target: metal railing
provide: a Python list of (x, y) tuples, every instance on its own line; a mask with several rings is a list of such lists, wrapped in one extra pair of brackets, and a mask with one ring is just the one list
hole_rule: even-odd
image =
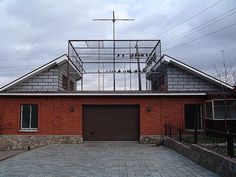
[(232, 158), (235, 158), (236, 144), (236, 135), (232, 133), (228, 132), (228, 133), (214, 130), (204, 129), (199, 129), (195, 128), (194, 130), (188, 130), (171, 125), (166, 123), (164, 128), (165, 130), (165, 136), (166, 136), (170, 137), (180, 142), (187, 144), (197, 144), (203, 147), (218, 153), (222, 155), (228, 156)]
[(156, 72), (151, 68), (161, 59), (161, 44), (160, 40), (68, 40), (68, 56), (73, 64), (75, 65), (78, 71), (82, 77), (78, 83), (82, 87), (78, 87), (82, 90), (105, 91), (121, 91), (119, 90), (128, 91), (136, 90), (139, 91), (145, 91), (151, 89), (151, 78), (156, 78), (157, 76)]

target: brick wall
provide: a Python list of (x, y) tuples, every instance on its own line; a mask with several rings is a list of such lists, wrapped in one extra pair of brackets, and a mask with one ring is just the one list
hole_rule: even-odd
[[(67, 78), (68, 77), (68, 85), (70, 80), (71, 81), (74, 83), (74, 90), (76, 90), (76, 76), (72, 74), (69, 74), (69, 76), (66, 75), (68, 75), (67, 70), (67, 64), (64, 64), (60, 66), (55, 66), (46, 70), (41, 73), (37, 74), (38, 75), (33, 76), (27, 80), (7, 90), (7, 92), (49, 92), (64, 91), (68, 91), (62, 88), (62, 77), (64, 74)], [(73, 68), (70, 65), (70, 71), (72, 71), (74, 72)]]
[(4, 121), (5, 118), (4, 115), (5, 108), (4, 110), (5, 106), (5, 99), (1, 98), (0, 99), (0, 135), (3, 129)]
[(213, 84), (212, 83), (202, 79), (203, 78), (197, 77), (197, 76), (185, 71), (170, 64), (169, 64), (167, 68), (167, 73), (168, 91), (182, 91), (180, 92), (187, 91), (191, 92), (198, 91), (208, 91), (206, 92), (213, 91), (220, 91), (221, 88), (220, 87)]
[[(171, 64), (165, 65), (167, 64), (162, 64), (155, 70), (157, 73), (152, 75), (152, 86), (153, 90), (157, 90), (161, 92), (163, 91), (166, 92), (166, 91), (173, 92), (210, 92), (219, 91), (221, 90), (220, 86), (218, 86), (193, 74), (182, 69)], [(160, 75), (163, 75), (163, 85), (159, 85), (159, 81), (158, 80)]]
[(9, 92), (30, 92), (49, 91), (58, 91), (59, 89), (59, 70), (57, 65), (56, 67), (50, 68), (43, 72), (34, 76), (31, 78), (19, 84), (8, 90), (6, 91)]
[[(25, 135), (82, 135), (82, 104), (140, 104), (140, 135), (162, 135), (164, 132), (164, 124), (167, 122), (180, 126), (184, 126), (184, 104), (195, 103), (203, 103), (204, 97), (139, 97), (94, 97), (49, 97), (0, 97), (0, 119), (1, 125), (4, 129), (0, 130), (0, 134)], [(20, 104), (38, 104), (39, 111), (38, 112), (38, 131), (34, 133), (19, 132), (20, 122)], [(74, 112), (69, 111), (70, 106), (75, 108)], [(148, 106), (152, 108), (151, 112), (147, 111)]]

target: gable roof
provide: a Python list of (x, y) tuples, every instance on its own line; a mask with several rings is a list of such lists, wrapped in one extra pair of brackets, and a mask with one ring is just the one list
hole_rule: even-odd
[(234, 89), (234, 87), (212, 76), (203, 72), (180, 61), (176, 59), (165, 54), (164, 54), (159, 61), (155, 64), (153, 68), (154, 70), (158, 68), (161, 64), (169, 64), (169, 63), (174, 65), (174, 66), (178, 67), (195, 75), (203, 79), (215, 84), (226, 87), (232, 90)]
[(73, 63), (70, 61), (69, 57), (65, 54), (63, 55), (62, 55), (51, 61), (26, 74), (15, 80), (4, 86), (0, 88), (0, 92), (1, 92), (14, 86), (21, 83), (30, 78), (50, 68), (57, 65), (60, 65), (68, 61), (69, 61), (72, 67), (76, 70), (77, 70)]

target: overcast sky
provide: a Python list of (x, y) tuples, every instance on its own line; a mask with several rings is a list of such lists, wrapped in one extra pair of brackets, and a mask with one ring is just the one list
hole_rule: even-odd
[[(96, 22), (91, 20), (94, 18), (107, 18), (112, 16), (112, 11), (116, 11), (116, 16), (122, 18), (135, 18), (134, 22), (117, 22), (116, 29), (116, 39), (160, 39), (162, 42), (162, 52), (174, 57), (208, 73), (215, 74), (214, 69), (214, 63), (222, 58), (221, 50), (224, 50), (225, 58), (230, 59), (235, 65), (236, 57), (236, 8), (236, 0), (206, 0), (202, 1), (192, 0), (147, 0), (143, 1), (135, 0), (89, 0), (15, 0), (0, 0), (0, 59), (1, 63), (0, 68), (0, 87), (12, 80), (49, 61), (67, 52), (67, 41), (70, 39), (112, 39), (112, 24), (109, 22)], [(202, 28), (192, 32), (186, 36), (179, 36), (201, 25)], [(203, 25), (208, 23), (210, 21), (210, 26)], [(181, 40), (176, 40), (178, 35)], [(171, 42), (165, 43), (170, 40), (175, 40)], [(183, 46), (187, 42), (188, 44)]]

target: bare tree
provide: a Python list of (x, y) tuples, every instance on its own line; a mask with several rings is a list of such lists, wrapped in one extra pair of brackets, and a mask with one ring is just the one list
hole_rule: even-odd
[[(218, 79), (227, 84), (235, 86), (236, 84), (236, 71), (234, 66), (230, 58), (226, 59), (225, 57), (224, 50), (221, 50), (222, 58), (219, 62), (217, 66), (215, 62), (214, 65), (217, 76)], [(227, 120), (229, 117), (229, 113), (228, 109), (227, 100), (229, 89), (226, 87), (222, 85), (221, 84), (221, 88), (222, 96), (224, 100), (224, 119), (225, 129), (228, 134), (230, 132), (229, 127), (227, 121)]]
[(215, 62), (214, 65), (217, 76), (218, 79), (226, 83), (231, 85), (235, 85), (236, 83), (236, 69), (234, 65), (235, 64), (235, 60), (233, 63), (232, 60), (230, 58), (226, 59), (225, 57), (224, 50), (221, 50), (222, 58), (223, 59), (218, 60), (218, 63)]
[(232, 73), (233, 83), (234, 88), (236, 85), (236, 68)]

